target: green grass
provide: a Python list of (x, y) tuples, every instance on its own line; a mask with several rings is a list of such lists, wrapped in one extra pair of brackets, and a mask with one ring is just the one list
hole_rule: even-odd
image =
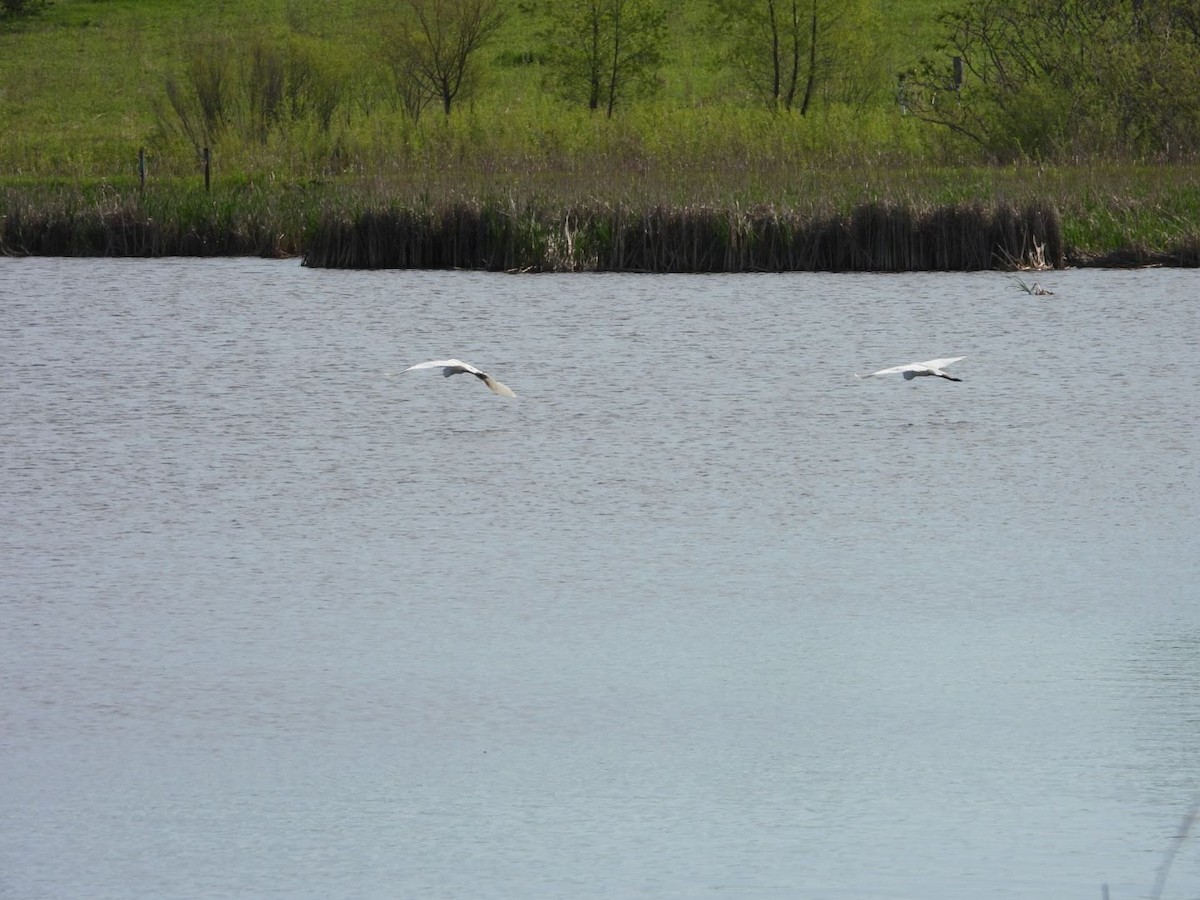
[[(866, 104), (818, 104), (807, 117), (769, 112), (751, 102), (729, 71), (722, 69), (701, 0), (677, 6), (658, 95), (623, 107), (611, 121), (547, 94), (540, 65), (527, 62), (537, 47), (536, 21), (516, 13), (482, 57), (484, 76), (478, 92), (448, 119), (431, 110), (415, 125), (398, 112), (378, 57), (378, 31), (388, 5), (384, 0), (221, 0), (199, 5), (182, 0), (56, 0), (42, 16), (0, 28), (0, 212), (66, 220), (179, 217), (176, 233), (233, 234), (229, 244), (253, 252), (299, 252), (316, 220), (399, 206), (422, 209), (497, 202), (542, 209), (603, 206), (743, 210), (764, 206), (808, 217), (844, 215), (876, 202), (925, 209), (937, 205), (1047, 203), (1059, 210), (1070, 258), (1143, 261), (1190, 253), (1200, 244), (1200, 167), (1190, 164), (989, 165), (896, 108), (886, 83)], [(327, 133), (306, 120), (290, 122), (259, 142), (230, 133), (213, 143), (213, 195), (196, 199), (201, 171), (195, 149), (172, 130), (164, 84), (207, 34), (303, 43), (337, 73), (346, 95)], [(878, 31), (870, 36), (883, 73), (894, 73), (938, 42), (936, 12), (950, 0), (873, 0)], [(148, 190), (142, 197), (135, 184), (138, 147), (147, 148)]]
[[(642, 173), (644, 191), (637, 180), (616, 187), (586, 171), (559, 171), (518, 183), (480, 176), (478, 184), (401, 182), (348, 177), (314, 182), (279, 181), (268, 174), (219, 176), (207, 193), (199, 176), (150, 182), (144, 193), (131, 175), (116, 179), (21, 178), (0, 182), (0, 253), (148, 255), (175, 254), (295, 255), (311, 250), (316, 233), (373, 221), (387, 226), (376, 233), (397, 235), (396, 220), (413, 221), (421, 233), (447, 233), (422, 223), (458, 216), (455, 234), (470, 228), (474, 209), (488, 221), (504, 220), (526, 246), (537, 245), (536, 233), (561, 233), (567, 222), (591, 221), (584, 235), (604, 229), (609, 219), (643, 224), (659, 259), (669, 257), (671, 235), (686, 243), (693, 223), (711, 231), (721, 221), (739, 222), (752, 229), (779, 220), (789, 234), (847, 234), (840, 224), (882, 209), (909, 211), (885, 227), (894, 231), (907, 215), (942, 223), (940, 216), (966, 215), (977, 220), (977, 210), (1048, 208), (1061, 223), (1062, 256), (1068, 264), (1200, 264), (1200, 192), (1196, 170), (1120, 167), (1112, 171), (1026, 167), (943, 169), (878, 168), (773, 173), (779, 179), (740, 193), (714, 172), (710, 198), (690, 201), (659, 192), (669, 179), (652, 170)], [(502, 267), (543, 266), (535, 250)], [(907, 248), (905, 258), (924, 259), (922, 252)], [(738, 260), (738, 265), (770, 266), (769, 262)], [(782, 257), (781, 267), (794, 267), (793, 257)]]
[[(404, 122), (395, 106), (379, 54), (378, 25), (391, 17), (383, 0), (257, 0), (195, 4), (180, 0), (58, 0), (41, 15), (0, 31), (0, 132), (0, 174), (111, 176), (130, 171), (138, 146), (150, 146), (160, 172), (179, 175), (192, 165), (191, 148), (164, 135), (160, 124), (173, 118), (165, 106), (165, 77), (181, 70), (190, 50), (204, 34), (310, 42), (340, 74), (347, 94), (333, 133), (322, 147), (302, 130), (277, 136), (271, 148), (250, 148), (233, 141), (220, 150), (223, 161), (239, 168), (265, 167), (283, 176), (306, 177), (337, 168), (329, 161), (335, 150), (361, 168), (376, 168), (390, 157), (384, 148), (399, 147), (401, 157), (420, 157), (421, 147), (445, 141), (439, 114), (428, 114), (417, 129)], [(620, 109), (616, 123), (586, 121), (586, 114), (546, 94), (541, 66), (511, 62), (539, 49), (537, 17), (516, 2), (505, 28), (481, 55), (483, 78), (479, 91), (452, 117), (459, 144), (481, 137), (512, 158), (514, 141), (527, 153), (541, 143), (570, 152), (578, 140), (610, 152), (633, 134), (649, 153), (660, 144), (676, 155), (693, 138), (707, 148), (731, 130), (744, 138), (728, 150), (736, 153), (753, 142), (759, 131), (789, 131), (801, 136), (799, 149), (833, 156), (867, 142), (866, 154), (892, 152), (890, 119), (899, 117), (890, 102), (890, 85), (880, 85), (880, 103), (868, 109), (834, 110), (777, 128), (773, 116), (749, 100), (735, 77), (720, 66), (719, 50), (707, 23), (707, 2), (695, 0), (676, 6), (658, 96)], [(911, 62), (916, 49), (929, 49), (936, 0), (911, 0), (887, 5), (881, 1), (875, 45), (889, 55), (888, 73)], [(901, 151), (912, 152), (916, 138), (907, 134)]]

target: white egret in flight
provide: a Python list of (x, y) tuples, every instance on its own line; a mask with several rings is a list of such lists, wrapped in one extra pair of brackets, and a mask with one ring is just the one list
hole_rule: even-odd
[(913, 363), (886, 368), (866, 375), (855, 375), (859, 378), (867, 378), (879, 375), (896, 374), (901, 373), (906, 381), (919, 376), (936, 376), (952, 381), (959, 382), (963, 379), (953, 377), (942, 370), (945, 367), (967, 357), (955, 357), (938, 359), (917, 363)]
[(492, 392), (503, 397), (514, 398), (515, 394), (510, 388), (469, 363), (454, 359), (435, 360), (417, 364), (409, 367), (404, 372), (426, 369), (441, 368), (443, 376), (448, 377), (456, 374), (469, 373), (481, 380)]

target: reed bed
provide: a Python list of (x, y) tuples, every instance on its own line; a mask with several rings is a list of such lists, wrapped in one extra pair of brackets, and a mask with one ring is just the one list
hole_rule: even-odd
[(677, 273), (826, 271), (837, 272), (887, 272), (1062, 267), (1066, 258), (1060, 218), (1056, 208), (1045, 203), (985, 205), (978, 203), (916, 209), (907, 204), (873, 203), (857, 207), (848, 214), (803, 214), (778, 208), (656, 207), (640, 210), (623, 205), (597, 205), (549, 211), (501, 204), (461, 202), (437, 211), (401, 207), (372, 209), (351, 217), (326, 215), (314, 228), (304, 252), (304, 265), (315, 267), (354, 268), (457, 268), (496, 271), (591, 271)]
[(0, 181), (0, 254), (78, 256), (301, 256), (307, 266), (340, 268), (457, 268), (494, 271), (618, 271), (639, 272), (934, 271), (1089, 266), (1200, 265), (1200, 195), (1192, 170), (1148, 171), (1157, 181), (1147, 186), (1141, 169), (1121, 177), (1088, 175), (1084, 181), (1076, 169), (1053, 172), (1036, 184), (1024, 172), (989, 169), (933, 174), (907, 171), (780, 178), (768, 201), (714, 188), (704, 199), (690, 201), (663, 187), (607, 193), (585, 180), (531, 184), (467, 193), (428, 183), (409, 187), (379, 179), (331, 179), (286, 183), (269, 176), (223, 178), (207, 192), (199, 179), (162, 180), (141, 187), (135, 179), (83, 182), (37, 179)]
[(51, 256), (153, 257), (172, 256), (289, 256), (271, 233), (261, 228), (247, 229), (222, 227), (221, 223), (211, 221), (186, 225), (132, 215), (127, 210), (109, 212), (73, 211), (66, 214), (16, 212), (5, 217), (0, 242), (8, 254)]
[(289, 202), (286, 194), (269, 192), (246, 186), (220, 193), (206, 193), (200, 185), (148, 191), (121, 190), (107, 184), (86, 188), (48, 184), (25, 190), (10, 189), (0, 193), (0, 253), (7, 255), (139, 257), (184, 256), (296, 256), (302, 252), (303, 206)]

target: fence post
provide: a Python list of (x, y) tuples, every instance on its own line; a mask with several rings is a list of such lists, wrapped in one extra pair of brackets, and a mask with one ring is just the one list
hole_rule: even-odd
[(144, 191), (146, 174), (145, 163), (145, 148), (140, 146), (138, 156), (138, 164), (139, 186), (140, 190)]
[(207, 193), (210, 189), (210, 151), (208, 147), (203, 147), (203, 159), (204, 185)]

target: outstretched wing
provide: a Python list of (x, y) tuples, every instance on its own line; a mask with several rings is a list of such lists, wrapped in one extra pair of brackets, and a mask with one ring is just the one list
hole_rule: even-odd
[(868, 378), (880, 375), (897, 374), (909, 372), (922, 372), (934, 370), (939, 370), (943, 367), (966, 358), (967, 357), (955, 357), (938, 359), (923, 362), (900, 365), (887, 368), (864, 375), (857, 375), (858, 378)]
[(936, 359), (916, 364), (909, 368), (921, 368), (938, 370), (953, 363), (966, 358), (964, 355), (959, 357)]
[(470, 364), (457, 359), (448, 359), (444, 360), (434, 360), (421, 363), (408, 367), (404, 372), (427, 369), (440, 368), (450, 371), (443, 372), (447, 375), (463, 373), (478, 375), (483, 374), (480, 370)]
[(483, 381), (488, 388), (497, 395), (509, 398), (515, 398), (515, 394), (510, 388), (476, 367), (459, 359), (446, 359), (429, 361), (408, 367), (405, 371), (441, 368), (444, 376), (466, 373), (471, 374)]
[(868, 378), (880, 375), (895, 374), (907, 371), (914, 370), (914, 364), (907, 364), (898, 366), (891, 367), (864, 375), (855, 375), (859, 378)]

